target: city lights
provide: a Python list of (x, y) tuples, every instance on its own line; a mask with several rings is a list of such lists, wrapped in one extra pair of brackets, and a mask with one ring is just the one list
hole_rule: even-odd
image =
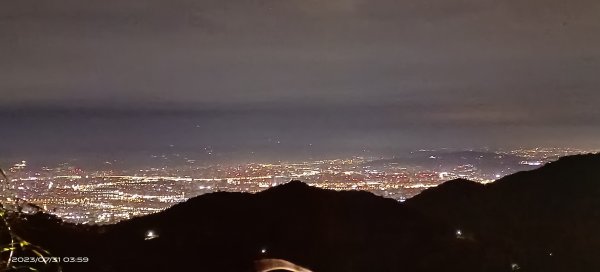
[[(19, 198), (44, 208), (48, 212), (74, 223), (92, 223), (101, 224), (112, 223), (160, 211), (195, 196), (220, 191), (256, 193), (293, 180), (300, 180), (314, 187), (335, 190), (363, 190), (401, 202), (427, 189), (453, 179), (462, 178), (485, 184), (493, 181), (502, 176), (521, 170), (534, 169), (538, 163), (533, 164), (522, 161), (546, 163), (566, 154), (586, 153), (591, 151), (564, 149), (520, 149), (491, 153), (488, 159), (504, 158), (506, 154), (525, 158), (521, 161), (501, 163), (495, 168), (481, 168), (476, 162), (492, 163), (484, 158), (477, 157), (472, 161), (460, 160), (456, 162), (442, 160), (446, 153), (427, 150), (415, 152), (425, 158), (436, 157), (436, 168), (414, 165), (404, 165), (382, 158), (353, 157), (349, 158), (298, 162), (250, 163), (235, 165), (214, 165), (197, 163), (168, 168), (169, 160), (165, 161), (166, 166), (124, 170), (86, 170), (65, 162), (57, 166), (45, 166), (35, 168), (24, 162), (17, 163), (10, 170), (11, 185), (18, 193)], [(457, 237), (464, 235), (457, 232)]]

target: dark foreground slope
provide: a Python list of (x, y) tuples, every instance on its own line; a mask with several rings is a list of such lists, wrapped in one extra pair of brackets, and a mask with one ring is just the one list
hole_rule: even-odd
[(529, 271), (600, 271), (600, 190), (600, 155), (589, 155), (568, 156), (534, 171), (522, 172), (506, 177), (486, 186), (464, 180), (454, 180), (426, 191), (404, 203), (408, 208), (412, 208), (433, 219), (461, 230), (466, 237), (492, 250), (493, 254), (508, 256), (523, 269)]
[[(43, 220), (29, 219), (23, 235), (59, 256), (89, 256), (92, 261), (89, 265), (80, 264), (64, 265), (67, 271), (252, 271), (254, 261), (263, 258), (282, 258), (316, 271), (433, 271), (444, 266), (459, 272), (462, 261), (455, 261), (452, 256), (471, 250), (456, 244), (452, 230), (432, 223), (419, 214), (404, 207), (394, 200), (382, 198), (366, 192), (338, 192), (318, 189), (297, 181), (292, 182), (257, 194), (231, 193), (217, 193), (200, 196), (159, 213), (134, 219), (114, 225), (74, 233), (59, 226), (49, 231)], [(159, 237), (146, 241), (146, 233), (151, 230)], [(31, 227), (44, 225), (44, 229)]]
[[(56, 256), (89, 256), (92, 262), (86, 264), (63, 264), (64, 271), (252, 271), (252, 261), (263, 258), (282, 258), (317, 271), (600, 271), (600, 243), (600, 155), (585, 155), (565, 158), (534, 171), (518, 173), (486, 186), (463, 180), (456, 180), (427, 191), (403, 204), (363, 192), (337, 192), (318, 189), (299, 182), (292, 182), (257, 194), (217, 193), (197, 197), (159, 213), (103, 227), (84, 227), (65, 224), (39, 213), (15, 224), (21, 235), (49, 250)], [(146, 241), (146, 233), (151, 230), (158, 236)]]

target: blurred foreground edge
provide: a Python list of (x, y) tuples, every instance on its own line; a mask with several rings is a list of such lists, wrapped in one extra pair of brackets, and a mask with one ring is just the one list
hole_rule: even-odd
[(313, 272), (310, 270), (294, 264), (288, 261), (280, 259), (262, 259), (255, 262), (255, 268), (257, 272), (266, 272), (278, 270), (284, 270), (294, 272)]

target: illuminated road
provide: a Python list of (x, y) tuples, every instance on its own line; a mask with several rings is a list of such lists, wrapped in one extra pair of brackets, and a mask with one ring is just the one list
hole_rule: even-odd
[(263, 259), (255, 262), (255, 267), (257, 272), (266, 272), (278, 270), (282, 270), (294, 272), (313, 272), (310, 270), (281, 259)]

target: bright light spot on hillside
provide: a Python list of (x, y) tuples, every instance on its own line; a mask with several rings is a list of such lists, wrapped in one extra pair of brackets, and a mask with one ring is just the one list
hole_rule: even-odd
[(456, 238), (459, 239), (464, 239), (465, 237), (464, 238), (462, 230), (458, 229), (455, 232)]
[(154, 239), (159, 237), (153, 230), (149, 230), (146, 232), (145, 239), (145, 240), (149, 240)]

